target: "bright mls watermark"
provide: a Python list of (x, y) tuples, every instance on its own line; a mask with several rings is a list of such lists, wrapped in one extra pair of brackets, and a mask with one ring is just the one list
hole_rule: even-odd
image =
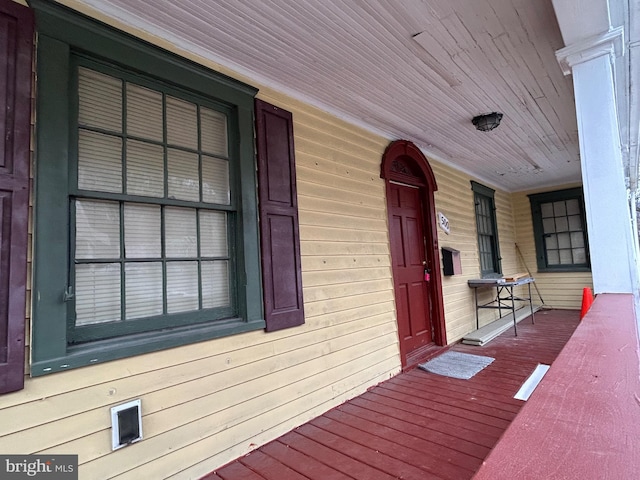
[(57, 480), (78, 480), (78, 455), (0, 455), (0, 480), (38, 479)]

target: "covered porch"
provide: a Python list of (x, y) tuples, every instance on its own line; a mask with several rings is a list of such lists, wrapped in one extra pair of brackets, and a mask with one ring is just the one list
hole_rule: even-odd
[(450, 350), (494, 357), (495, 361), (468, 381), (432, 374), (419, 369), (410, 370), (380, 384), (245, 456), (206, 476), (207, 480), (268, 479), (346, 479), (439, 478), (457, 480), (473, 477), (526, 403), (512, 398), (538, 364), (553, 364), (579, 325), (579, 312), (571, 310), (539, 310), (535, 316), (535, 325), (528, 316), (519, 324), (517, 338), (511, 328), (486, 345), (479, 347), (457, 343)]

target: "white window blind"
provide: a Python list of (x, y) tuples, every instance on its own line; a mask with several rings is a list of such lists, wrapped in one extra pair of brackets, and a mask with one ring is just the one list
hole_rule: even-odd
[(200, 199), (199, 190), (198, 157), (196, 153), (187, 152), (180, 150), (168, 148), (168, 194), (169, 198), (174, 199), (187, 200), (196, 202)]
[(211, 262), (202, 262), (201, 266), (202, 274), (202, 302), (204, 308), (222, 307), (229, 305), (230, 301), (229, 297), (228, 274), (228, 261), (213, 261)]
[(230, 199), (229, 178), (228, 161), (203, 155), (202, 158), (202, 185), (203, 193), (202, 197), (203, 202), (219, 204), (230, 204)]
[(116, 321), (121, 320), (120, 264), (82, 264), (76, 265), (76, 289), (75, 293), (76, 305), (76, 325), (84, 325)]
[(133, 84), (127, 83), (126, 94), (127, 92), (126, 103), (127, 107), (126, 128), (128, 135), (136, 136), (161, 142), (163, 141), (163, 116), (162, 93)]
[(167, 265), (167, 307), (168, 313), (173, 313), (197, 310), (199, 306), (198, 277), (198, 266), (197, 262), (169, 262)]
[(84, 126), (95, 127), (115, 132), (122, 132), (122, 80), (86, 68), (80, 67), (78, 87), (79, 95), (79, 125)]
[(76, 259), (112, 259), (120, 257), (120, 230), (119, 207), (118, 202), (110, 202), (87, 200), (77, 200), (75, 204), (76, 212)]
[(197, 257), (197, 237), (196, 210), (194, 209), (171, 207), (165, 207), (165, 245), (167, 257)]
[(127, 140), (126, 164), (127, 194), (152, 197), (164, 197), (164, 149), (162, 146), (134, 140)]
[(160, 206), (139, 204), (124, 204), (125, 251), (127, 258), (161, 258), (161, 211)]
[(167, 97), (166, 103), (167, 117), (166, 121), (167, 127), (167, 142), (172, 145), (186, 147), (194, 150), (198, 148), (198, 130), (197, 109), (196, 105), (173, 97)]
[(201, 211), (199, 216), (200, 228), (200, 241), (201, 255), (204, 257), (223, 257), (228, 255), (227, 240), (227, 224), (226, 213), (222, 212)]
[(78, 186), (80, 189), (118, 193), (122, 192), (122, 139), (118, 137), (90, 131), (80, 130), (79, 135), (78, 164)]
[(226, 157), (228, 152), (227, 139), (226, 117), (222, 114), (213, 110), (205, 108), (201, 108), (201, 149), (205, 152)]
[(158, 262), (146, 262), (144, 263), (127, 263), (125, 267), (125, 292), (126, 318), (131, 319), (159, 315), (163, 314), (163, 282), (162, 263)]

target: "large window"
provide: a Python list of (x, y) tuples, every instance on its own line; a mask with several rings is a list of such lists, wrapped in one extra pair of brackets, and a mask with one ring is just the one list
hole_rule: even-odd
[(474, 196), (475, 211), (481, 274), (482, 278), (500, 277), (502, 272), (501, 269), (501, 260), (499, 252), (499, 246), (497, 226), (495, 211), (494, 195), (495, 191), (483, 185), (472, 181), (471, 183)]
[(587, 244), (583, 194), (581, 188), (574, 188), (565, 190), (529, 195), (532, 213), (538, 267), (538, 271), (585, 271), (589, 270), (588, 244)]
[(32, 374), (36, 375), (264, 327), (260, 276), (255, 165), (253, 137), (253, 88), (219, 75), (55, 6), (35, 2), (38, 25), (38, 94), (34, 272), (37, 295), (33, 313)]
[(235, 313), (235, 303), (231, 294), (233, 271), (228, 242), (228, 225), (235, 217), (230, 198), (227, 114), (208, 106), (205, 98), (185, 97), (159, 85), (97, 65), (80, 60), (72, 73), (77, 75), (78, 95), (76, 140), (72, 145), (77, 162), (70, 162), (70, 194), (71, 230), (76, 235), (70, 249), (70, 276), (69, 287), (72, 342), (117, 336), (125, 332), (149, 330), (196, 321), (200, 318), (222, 318)]

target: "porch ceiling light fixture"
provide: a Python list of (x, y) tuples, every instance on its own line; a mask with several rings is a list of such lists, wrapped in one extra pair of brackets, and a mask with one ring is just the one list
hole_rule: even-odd
[(473, 118), (472, 122), (476, 129), (482, 131), (490, 131), (498, 127), (503, 116), (502, 113), (493, 112), (488, 114), (479, 115)]

